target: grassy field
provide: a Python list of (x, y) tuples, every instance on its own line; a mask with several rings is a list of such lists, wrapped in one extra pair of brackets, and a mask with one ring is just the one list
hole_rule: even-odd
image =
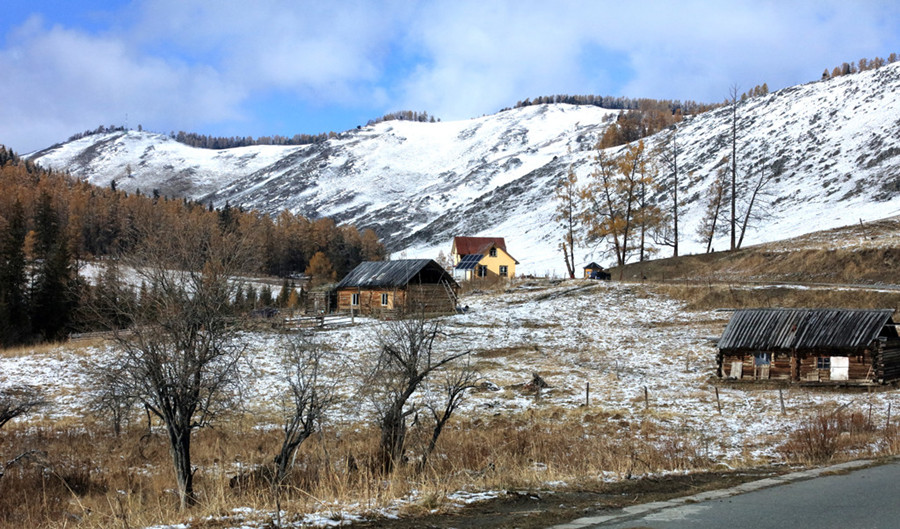
[[(357, 326), (323, 330), (316, 337), (330, 348), (340, 401), (329, 413), (324, 429), (301, 447), (286, 487), (276, 496), (265, 475), (281, 443), (278, 401), (284, 391), (278, 335), (248, 330), (244, 402), (213, 426), (196, 432), (192, 453), (200, 504), (180, 513), (164, 431), (139, 408), (133, 409), (122, 435), (114, 436), (107, 417), (92, 414), (84, 404), (94, 389), (85, 371), (110, 350), (98, 339), (0, 352), (0, 384), (29, 383), (43, 387), (53, 401), (46, 410), (0, 429), (0, 462), (7, 462), (0, 483), (0, 527), (272, 527), (277, 504), (284, 513), (285, 526), (333, 525), (342, 522), (375, 525), (394, 516), (433, 517), (456, 512), (473, 502), (542, 506), (550, 511), (562, 501), (615, 505), (622, 494), (664, 493), (663, 482), (673, 491), (728, 482), (738, 476), (836, 460), (893, 455), (900, 450), (897, 415), (900, 395), (892, 388), (851, 392), (721, 384), (715, 377), (715, 342), (730, 314), (715, 309), (766, 306), (900, 307), (900, 293), (891, 289), (747, 284), (744, 280), (775, 281), (787, 273), (776, 260), (764, 277), (758, 271), (772, 252), (787, 259), (840, 254), (841, 250), (803, 248), (799, 242), (783, 252), (768, 246), (743, 250), (733, 255), (692, 256), (629, 267), (647, 274), (647, 282), (527, 280), (466, 293), (470, 312), (443, 319), (443, 351), (469, 350), (482, 378), (445, 430), (426, 469), (419, 471), (414, 464), (431, 434), (425, 412), (410, 419), (408, 462), (388, 477), (377, 472), (378, 433), (358, 369), (373, 352), (373, 335), (383, 323), (359, 317)], [(848, 281), (836, 268), (844, 261), (867, 271), (867, 282), (887, 282), (891, 248), (860, 247), (855, 258), (818, 261), (812, 272), (797, 275), (796, 281), (819, 280), (822, 269), (836, 282)], [(550, 386), (537, 391), (529, 385), (536, 373)], [(682, 279), (702, 264), (705, 274)], [(507, 526), (530, 527), (520, 517)]]

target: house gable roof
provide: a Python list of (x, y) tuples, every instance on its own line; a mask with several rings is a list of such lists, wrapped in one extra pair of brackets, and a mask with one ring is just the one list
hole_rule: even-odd
[(338, 283), (336, 289), (349, 288), (392, 288), (403, 287), (417, 279), (424, 284), (435, 284), (445, 281), (455, 287), (456, 281), (438, 263), (430, 259), (408, 259), (392, 261), (367, 261), (360, 264)]
[(742, 309), (734, 313), (718, 343), (718, 348), (723, 351), (790, 351), (794, 350), (813, 351), (861, 351), (882, 334), (887, 324), (892, 322), (893, 309)]
[(595, 262), (591, 262), (590, 264), (584, 266), (583, 268), (586, 269), (591, 269), (595, 270), (600, 269), (602, 271), (603, 267)]
[(506, 250), (505, 239), (502, 237), (454, 237), (453, 245), (453, 249), (457, 255), (462, 256), (479, 254), (483, 256), (488, 255), (490, 248), (495, 247), (501, 250), (517, 264), (520, 263)]
[(486, 254), (488, 249), (492, 246), (499, 248), (506, 252), (506, 247), (504, 237), (454, 237), (453, 247), (458, 255), (482, 254)]

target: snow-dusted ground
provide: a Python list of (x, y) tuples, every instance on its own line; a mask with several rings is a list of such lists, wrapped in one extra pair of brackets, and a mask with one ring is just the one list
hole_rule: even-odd
[[(886, 411), (888, 404), (897, 400), (897, 392), (841, 393), (794, 388), (783, 391), (787, 415), (781, 415), (778, 390), (719, 388), (722, 412), (718, 413), (714, 388), (709, 382), (715, 371), (715, 350), (712, 340), (719, 336), (730, 314), (726, 312), (694, 312), (683, 310), (681, 303), (661, 296), (640, 285), (577, 281), (521, 283), (505, 293), (473, 294), (464, 299), (470, 312), (443, 318), (449, 337), (439, 346), (446, 351), (471, 350), (484, 379), (500, 387), (497, 391), (475, 391), (460, 412), (470, 416), (481, 414), (515, 414), (532, 408), (577, 407), (584, 403), (585, 384), (590, 383), (592, 406), (628, 417), (648, 416), (665, 423), (684, 425), (703, 438), (712, 457), (724, 463), (734, 460), (778, 461), (776, 448), (786, 432), (798, 426), (799, 419), (823, 407), (847, 406), (866, 411), (870, 404), (876, 417)], [(77, 342), (51, 351), (0, 358), (0, 384), (27, 383), (45, 387), (53, 396), (53, 406), (46, 411), (47, 419), (78, 415), (84, 389), (88, 386), (83, 369), (109, 352), (104, 346), (77, 347)], [(261, 412), (275, 405), (284, 383), (278, 336), (256, 333), (243, 335), (248, 348), (249, 402)], [(319, 331), (315, 337), (333, 348), (332, 363), (344, 376), (339, 385), (342, 393), (351, 399), (357, 387), (356, 368), (372, 349), (372, 337), (383, 323), (360, 317), (356, 326)], [(537, 372), (551, 385), (538, 399), (520, 388)], [(369, 418), (365, 407), (345, 406), (336, 421), (350, 423)], [(650, 411), (645, 410), (644, 387), (649, 395)]]
[[(473, 392), (458, 413), (471, 417), (479, 415), (511, 415), (535, 408), (576, 408), (584, 404), (586, 383), (590, 383), (592, 411), (607, 411), (618, 418), (658, 421), (664, 428), (681, 428), (689, 442), (699, 443), (714, 461), (722, 465), (779, 462), (777, 448), (802, 419), (820, 410), (844, 407), (850, 411), (872, 412), (875, 423), (882, 423), (889, 405), (898, 403), (897, 391), (839, 393), (795, 388), (783, 390), (786, 414), (782, 416), (778, 389), (718, 389), (722, 410), (718, 411), (714, 386), (709, 383), (715, 372), (715, 350), (712, 340), (719, 336), (730, 314), (726, 312), (693, 312), (643, 286), (607, 282), (538, 280), (520, 282), (505, 292), (473, 293), (461, 300), (470, 307), (467, 313), (442, 318), (448, 337), (438, 347), (443, 351), (472, 350), (472, 361), (496, 389)], [(44, 412), (48, 420), (80, 415), (87, 381), (84, 371), (111, 351), (105, 346), (78, 346), (76, 342), (50, 351), (0, 358), (0, 385), (27, 383), (44, 387), (53, 397), (53, 406)], [(284, 387), (280, 337), (262, 332), (241, 335), (248, 347), (247, 372), (249, 408), (259, 417), (270, 417)], [(359, 317), (355, 326), (318, 331), (313, 338), (330, 346), (329, 368), (342, 374), (338, 385), (341, 393), (356, 403), (359, 367), (372, 351), (373, 336), (384, 323)], [(372, 509), (352, 506), (331, 506), (327, 513), (307, 516), (302, 522), (315, 527), (337, 525)], [(331, 419), (339, 426), (370, 418), (367, 409), (356, 404), (338, 407), (343, 413)], [(539, 400), (521, 388), (535, 373), (539, 374), (552, 386), (542, 392)], [(253, 520), (265, 518), (265, 513), (235, 512), (228, 522), (237, 527), (258, 527)], [(492, 491), (481, 494), (461, 492), (449, 501), (461, 504), (491, 497)], [(402, 502), (378, 513), (388, 516), (402, 506)], [(649, 397), (649, 410), (645, 408), (644, 389)], [(598, 476), (598, 479), (621, 479), (614, 476)]]

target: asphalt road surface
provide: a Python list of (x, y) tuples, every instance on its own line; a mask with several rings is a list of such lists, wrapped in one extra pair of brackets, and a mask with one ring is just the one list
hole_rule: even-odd
[(806, 480), (798, 473), (793, 481), (783, 484), (758, 482), (757, 490), (703, 501), (683, 500), (672, 505), (662, 502), (654, 506), (644, 507), (644, 512), (631, 515), (627, 512), (604, 517), (605, 521), (587, 518), (560, 525), (559, 528), (602, 529), (757, 529), (781, 528), (800, 529), (806, 528), (825, 529), (900, 529), (900, 461), (888, 464), (855, 470), (839, 475), (826, 475)]

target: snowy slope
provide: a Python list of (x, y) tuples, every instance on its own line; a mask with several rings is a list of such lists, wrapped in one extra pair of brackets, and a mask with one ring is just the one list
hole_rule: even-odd
[[(375, 229), (395, 255), (435, 257), (441, 249), (448, 254), (453, 235), (503, 236), (522, 273), (562, 275), (563, 264), (557, 248), (561, 233), (551, 222), (555, 181), (572, 166), (582, 183), (588, 182), (595, 153), (590, 148), (617, 112), (594, 107), (557, 104), (526, 107), (463, 121), (438, 123), (386, 122), (347, 132), (320, 144), (296, 147), (253, 147), (216, 151), (188, 148), (163, 136), (132, 132), (88, 137), (33, 156), (42, 165), (65, 169), (104, 186), (114, 177), (122, 188), (159, 189), (221, 204), (240, 204), (273, 213), (286, 209), (312, 217), (325, 216)], [(739, 104), (739, 173), (746, 174), (759, 164), (776, 165), (779, 174), (771, 187), (772, 215), (747, 235), (744, 245), (900, 214), (900, 63), (874, 70), (789, 88)], [(702, 251), (696, 233), (701, 213), (701, 199), (724, 156), (730, 152), (730, 110), (722, 109), (685, 120), (678, 127), (682, 253)], [(578, 262), (611, 262), (603, 246), (578, 249)], [(664, 140), (663, 134), (646, 140), (653, 146)], [(724, 249), (728, 242), (722, 237), (713, 247)], [(122, 178), (130, 165), (134, 178)]]
[(145, 132), (121, 131), (88, 136), (41, 151), (28, 156), (42, 166), (56, 170), (66, 170), (98, 186), (109, 186), (114, 179), (118, 188), (132, 192), (139, 189), (147, 193), (157, 190), (164, 195), (198, 198), (216, 190), (226, 183), (270, 165), (295, 151), (298, 147), (272, 146), (255, 146), (221, 150), (197, 149), (178, 142), (165, 135)]

